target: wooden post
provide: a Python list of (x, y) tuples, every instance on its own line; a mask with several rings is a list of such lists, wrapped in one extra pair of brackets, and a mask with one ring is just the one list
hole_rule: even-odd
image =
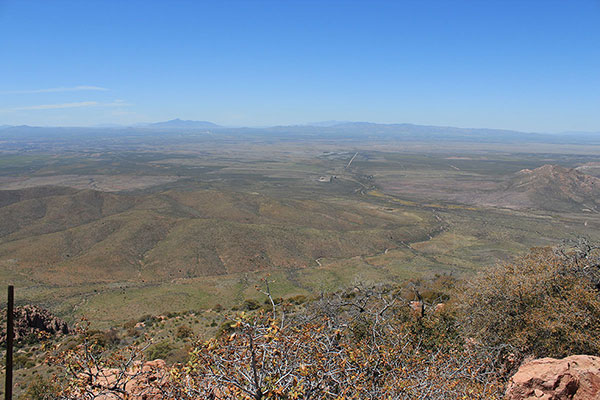
[(5, 400), (12, 400), (13, 378), (13, 352), (14, 330), (13, 312), (14, 304), (14, 287), (9, 284), (8, 288), (7, 317), (6, 350), (5, 391)]

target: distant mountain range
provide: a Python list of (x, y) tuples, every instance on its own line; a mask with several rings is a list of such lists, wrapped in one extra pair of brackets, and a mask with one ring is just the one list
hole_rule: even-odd
[(497, 129), (477, 128), (466, 128), (419, 125), (405, 123), (397, 124), (382, 124), (365, 122), (324, 121), (304, 125), (278, 126), (258, 128), (254, 127), (224, 127), (208, 121), (198, 121), (174, 119), (168, 121), (127, 126), (114, 126), (108, 125), (93, 127), (33, 127), (25, 125), (21, 126), (0, 126), (0, 139), (10, 139), (14, 140), (50, 137), (63, 139), (81, 137), (115, 137), (119, 136), (140, 137), (170, 132), (184, 134), (189, 133), (204, 134), (208, 131), (217, 133), (224, 138), (259, 138), (268, 136), (270, 138), (284, 138), (288, 140), (319, 139), (352, 140), (444, 141), (454, 142), (509, 143), (595, 144), (600, 144), (600, 132), (569, 132), (557, 134), (523, 132)]
[(303, 124), (306, 126), (328, 127), (329, 127), (343, 124), (351, 123), (353, 122), (349, 121), (327, 120), (329, 121), (310, 122), (312, 123)]

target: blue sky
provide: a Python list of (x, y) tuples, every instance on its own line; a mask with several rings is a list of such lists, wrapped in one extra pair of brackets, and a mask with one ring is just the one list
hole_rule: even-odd
[(302, 123), (325, 120), (393, 122), (554, 132), (583, 130), (600, 132), (600, 0), (552, 0), (340, 1), (279, 0), (269, 1), (85, 0), (61, 1), (0, 0), (0, 124), (61, 125), (85, 126), (109, 123), (127, 124), (176, 118), (206, 120), (226, 125), (247, 126)]

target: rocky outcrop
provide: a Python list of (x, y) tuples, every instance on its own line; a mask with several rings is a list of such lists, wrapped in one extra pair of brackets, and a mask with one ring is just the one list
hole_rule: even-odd
[(536, 399), (551, 400), (583, 400), (600, 399), (600, 357), (581, 355), (575, 355), (563, 359), (543, 358), (524, 363), (510, 380), (506, 395), (506, 400), (532, 400)]
[(118, 398), (122, 395), (121, 390), (127, 394), (127, 399), (136, 400), (161, 400), (165, 399), (160, 388), (164, 383), (168, 374), (168, 370), (164, 361), (160, 359), (149, 361), (142, 364), (136, 364), (131, 368), (125, 371), (114, 369), (109, 369), (98, 371), (94, 370), (89, 374), (85, 378), (94, 378), (85, 392), (93, 396), (97, 400), (113, 400)]
[(503, 196), (518, 205), (531, 206), (544, 210), (559, 211), (575, 211), (597, 212), (600, 205), (600, 179), (577, 170), (554, 165), (545, 165), (533, 170), (523, 170), (519, 171), (504, 190)]
[[(70, 331), (67, 323), (54, 315), (47, 310), (34, 305), (15, 306), (14, 315), (14, 326), (15, 340), (18, 341), (23, 339), (32, 335), (45, 334), (53, 335), (60, 334), (68, 334)], [(6, 326), (5, 321), (6, 315), (6, 311), (2, 310), (2, 324), (3, 328), (0, 334), (0, 343), (6, 342)]]

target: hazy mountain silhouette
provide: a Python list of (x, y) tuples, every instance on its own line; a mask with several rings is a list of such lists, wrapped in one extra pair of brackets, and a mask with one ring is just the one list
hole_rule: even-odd
[(172, 120), (160, 122), (153, 123), (146, 125), (147, 127), (158, 128), (188, 128), (203, 129), (218, 128), (219, 125), (206, 121), (182, 120), (178, 118)]

